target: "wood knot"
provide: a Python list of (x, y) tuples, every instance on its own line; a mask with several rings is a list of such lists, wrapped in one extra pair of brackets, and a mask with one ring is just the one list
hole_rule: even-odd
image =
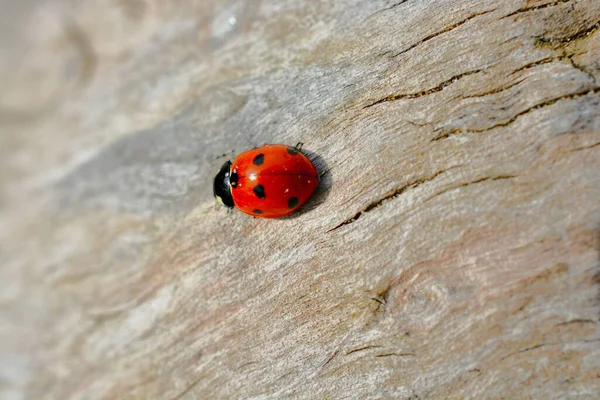
[(392, 318), (397, 324), (410, 331), (429, 331), (437, 325), (449, 309), (451, 289), (447, 285), (439, 276), (427, 270), (420, 271), (408, 270), (396, 279), (389, 288), (386, 294), (386, 316)]

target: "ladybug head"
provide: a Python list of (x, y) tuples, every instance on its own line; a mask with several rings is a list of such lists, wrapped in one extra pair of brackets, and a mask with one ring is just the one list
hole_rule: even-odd
[(220, 203), (229, 208), (233, 208), (234, 204), (232, 196), (231, 191), (230, 171), (232, 163), (230, 161), (226, 161), (220, 169), (216, 175), (214, 181), (213, 192), (214, 196)]

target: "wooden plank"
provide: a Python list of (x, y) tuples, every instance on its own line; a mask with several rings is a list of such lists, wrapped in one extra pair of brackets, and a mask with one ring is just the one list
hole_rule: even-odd
[[(3, 6), (0, 67), (0, 276), (5, 287), (1, 292), (0, 397), (8, 399), (239, 398), (594, 398), (600, 393), (598, 330), (600, 154), (600, 3), (593, 0), (476, 0), (279, 2), (275, 1), (82, 1), (76, 3), (57, 0)], [(217, 207), (211, 195), (212, 176), (227, 154), (269, 142), (293, 144), (300, 141), (325, 175), (314, 199), (299, 214), (280, 220), (255, 219)]]

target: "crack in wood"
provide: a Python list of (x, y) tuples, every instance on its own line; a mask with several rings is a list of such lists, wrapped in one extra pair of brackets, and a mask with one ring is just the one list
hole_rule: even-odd
[(443, 129), (442, 129), (440, 134), (436, 135), (435, 137), (430, 140), (430, 142), (433, 142), (441, 140), (447, 138), (452, 135), (464, 131), (464, 129), (460, 128), (454, 128), (449, 130)]
[(379, 304), (376, 309), (373, 313), (376, 319), (383, 315), (383, 317), (386, 313), (390, 294), (394, 284), (393, 282), (389, 284), (385, 288), (375, 295), (375, 297), (370, 297), (371, 300), (375, 301)]
[(473, 14), (470, 16), (456, 23), (428, 36), (416, 43), (415, 43), (407, 48), (392, 56), (392, 58), (398, 57), (398, 56), (403, 54), (428, 41), (433, 39), (438, 36), (451, 31), (463, 25), (473, 19), (478, 17), (492, 12), (497, 9), (489, 10)]
[(568, 321), (562, 322), (557, 324), (557, 326), (561, 326), (573, 324), (595, 324), (598, 322), (590, 319), (585, 319), (577, 318)]
[(201, 380), (205, 378), (203, 375), (202, 377), (194, 381), (185, 389), (174, 397), (173, 396), (172, 400), (178, 400), (180, 399), (191, 391)]
[(600, 142), (590, 145), (581, 147), (574, 148), (569, 151), (571, 152), (575, 152), (590, 149), (596, 147), (600, 145)]
[(569, 100), (588, 95), (589, 94), (596, 94), (600, 91), (600, 87), (590, 88), (577, 92), (560, 96), (537, 104), (526, 109), (518, 113), (506, 121), (491, 126), (487, 128), (481, 129), (468, 129), (464, 131), (474, 133), (479, 133), (486, 132), (499, 127), (505, 127), (511, 124), (524, 115), (528, 114), (532, 112), (552, 105), (562, 100)]
[(596, 21), (593, 25), (578, 32), (570, 36), (562, 38), (551, 38), (539, 37), (539, 36), (535, 38), (538, 44), (545, 45), (557, 43), (562, 44), (568, 43), (586, 37), (591, 34), (599, 28), (600, 28), (600, 21)]
[[(415, 188), (424, 183), (432, 180), (439, 175), (451, 169), (459, 167), (461, 165), (458, 165), (439, 172), (428, 178), (422, 178), (412, 182), (398, 189), (381, 199), (371, 203), (364, 209), (355, 214), (354, 216), (344, 221), (325, 233), (329, 233), (356, 221), (364, 214), (380, 206), (385, 202), (396, 198), (408, 190)], [(428, 201), (447, 192), (471, 185), (487, 181), (494, 181), (512, 179), (517, 177), (517, 175), (499, 175), (492, 177), (485, 177), (450, 188), (436, 194), (425, 201)], [(383, 301), (380, 299), (371, 297), (371, 299), (383, 305), (386, 305), (385, 296)]]
[(401, 5), (407, 2), (409, 0), (401, 0), (401, 1), (390, 6), (384, 9), (380, 10), (380, 12), (383, 12), (388, 11)]
[(572, 0), (558, 0), (556, 1), (535, 6), (531, 6), (523, 7), (511, 13), (506, 15), (499, 19), (504, 19), (518, 14), (525, 13), (533, 11), (535, 11), (547, 8), (557, 6), (563, 4), (568, 3)]
[(369, 204), (362, 210), (358, 212), (352, 217), (344, 221), (326, 232), (329, 233), (358, 220), (363, 214), (367, 213), (380, 206), (387, 201), (393, 200), (408, 190), (413, 189), (424, 183), (434, 180), (438, 176), (452, 169), (460, 167), (462, 165), (456, 165), (436, 173), (429, 177), (417, 179), (393, 191), (389, 194), (380, 199), (374, 201)]
[(433, 123), (426, 122), (421, 124), (413, 121), (407, 120), (406, 122), (412, 125), (420, 128), (421, 127), (425, 127), (431, 125), (433, 125)]
[(558, 59), (554, 57), (549, 57), (533, 62), (529, 63), (515, 70), (510, 74), (513, 75), (524, 70), (525, 70), (536, 67), (537, 66), (553, 62)]
[(490, 95), (499, 93), (507, 90), (525, 81), (526, 79), (527, 78), (523, 78), (506, 86), (499, 87), (488, 91), (472, 95), (465, 96), (461, 96), (462, 99), (477, 98), (484, 97)]
[(483, 133), (501, 127), (505, 127), (516, 121), (521, 117), (532, 112), (552, 105), (562, 100), (570, 100), (592, 94), (598, 94), (600, 91), (600, 87), (593, 87), (577, 92), (560, 96), (537, 104), (526, 109), (516, 114), (505, 122), (501, 122), (485, 128), (480, 129), (454, 128), (447, 131), (445, 130), (431, 140), (431, 142), (444, 139), (456, 133)]
[(321, 368), (323, 368), (332, 361), (339, 352), (341, 350), (337, 349), (325, 362), (322, 366)]
[(478, 73), (482, 71), (480, 68), (475, 70), (469, 71), (456, 75), (432, 88), (421, 91), (420, 92), (390, 95), (378, 100), (373, 101), (362, 108), (364, 109), (369, 108), (376, 105), (386, 102), (390, 102), (399, 100), (404, 99), (413, 99), (425, 96), (434, 93), (442, 91), (446, 87), (467, 76), (472, 75)]
[(387, 304), (384, 301), (378, 298), (374, 297), (370, 297), (370, 299), (380, 304), (381, 305), (385, 306)]
[(354, 353), (359, 352), (370, 349), (375, 348), (380, 348), (383, 346), (373, 345), (370, 345), (366, 346), (350, 350), (345, 354), (348, 355)]
[(553, 346), (561, 345), (562, 346), (575, 343), (592, 343), (600, 341), (600, 338), (595, 338), (591, 339), (584, 339), (576, 340), (569, 342), (556, 342), (542, 343), (525, 348), (511, 353), (499, 359), (502, 361), (515, 355), (530, 351), (535, 350), (539, 348)]
[[(525, 65), (513, 71), (510, 75), (513, 75), (524, 70), (530, 69), (540, 65), (566, 60), (570, 60), (575, 56), (582, 54), (580, 53), (573, 53), (567, 55), (567, 54), (556, 57), (547, 57), (542, 59)], [(578, 66), (572, 65), (576, 68), (582, 70)], [(582, 71), (587, 73), (587, 71), (583, 70)]]
[[(418, 92), (389, 95), (385, 97), (371, 102), (363, 107), (363, 110), (385, 102), (391, 102), (406, 99), (414, 99), (418, 98), (442, 91), (446, 87), (467, 76), (481, 72), (483, 69), (478, 69), (469, 71), (456, 75), (432, 88)], [(524, 70), (532, 68), (539, 65), (550, 63), (554, 61), (561, 61), (568, 58), (573, 67), (587, 74), (593, 81), (595, 87), (596, 83), (595, 76), (573, 61), (574, 54), (557, 57), (549, 57), (527, 64), (512, 72), (511, 75)], [(488, 95), (499, 93), (523, 82), (524, 78), (507, 86), (494, 89), (490, 91), (475, 95), (462, 97), (463, 99), (481, 97)], [(440, 140), (448, 136), (453, 133), (445, 133), (431, 140), (433, 141)]]
[(534, 345), (520, 350), (509, 354), (505, 356), (500, 359), (501, 361), (518, 354), (526, 352), (547, 346), (561, 344), (559, 343), (539, 343), (541, 344)]
[[(594, 88), (578, 93), (563, 96), (534, 106), (518, 114), (506, 123), (498, 124), (482, 130), (476, 130), (461, 128), (453, 128), (449, 130), (442, 129), (440, 133), (429, 141), (432, 142), (438, 141), (449, 137), (454, 134), (462, 132), (483, 132), (501, 126), (505, 126), (513, 122), (521, 116), (540, 108), (554, 104), (557, 100), (568, 99), (579, 97), (587, 94), (591, 91), (597, 93), (599, 88), (596, 85), (596, 77), (582, 66), (576, 63), (573, 59), (576, 54), (570, 54), (557, 57), (548, 57), (525, 65), (512, 72), (511, 75), (541, 65), (558, 61), (569, 60), (570, 64), (576, 69), (588, 75), (594, 84)], [(507, 86), (500, 87), (480, 94), (467, 96), (460, 96), (464, 99), (482, 97), (489, 95), (496, 94), (509, 89), (525, 81), (525, 79), (521, 79)]]
[(437, 193), (426, 200), (425, 199), (424, 203), (429, 201), (436, 197), (437, 197), (451, 191), (459, 189), (468, 186), (488, 181), (494, 181), (512, 179), (517, 177), (517, 175), (497, 175), (499, 176), (481, 178), (473, 181), (467, 182), (451, 188), (449, 188), (438, 193)]
[(475, 184), (487, 181), (493, 181), (510, 179), (515, 178), (518, 176), (516, 175), (498, 175), (500, 176), (488, 177), (482, 178), (477, 180), (465, 183), (460, 185), (454, 188), (456, 189), (474, 184)]
[[(372, 14), (367, 17), (367, 20), (379, 14), (381, 14), (393, 9), (409, 1), (407, 0), (402, 0), (398, 2), (387, 7), (376, 11)], [(380, 55), (381, 56), (385, 55), (386, 53), (390, 53), (391, 51), (385, 53)]]
[(595, 75), (589, 71), (584, 67), (575, 62), (573, 58), (574, 56), (575, 55), (571, 55), (567, 57), (573, 67), (574, 68), (582, 72), (588, 76), (592, 81), (595, 87), (597, 83)]
[(416, 354), (414, 353), (385, 353), (383, 354), (378, 354), (374, 356), (377, 357), (389, 357), (393, 356), (400, 357), (412, 356), (416, 356)]

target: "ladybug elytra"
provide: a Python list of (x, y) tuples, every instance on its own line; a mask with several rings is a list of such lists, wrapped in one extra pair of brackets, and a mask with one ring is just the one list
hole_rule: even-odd
[(236, 157), (233, 162), (226, 161), (216, 175), (214, 181), (214, 197), (225, 206), (229, 208), (235, 207), (244, 213), (255, 217), (270, 218), (277, 218), (290, 214), (299, 208), (308, 200), (318, 185), (319, 175), (311, 161), (299, 151), (299, 146), (294, 147), (278, 144), (266, 144), (259, 148), (243, 152)]

